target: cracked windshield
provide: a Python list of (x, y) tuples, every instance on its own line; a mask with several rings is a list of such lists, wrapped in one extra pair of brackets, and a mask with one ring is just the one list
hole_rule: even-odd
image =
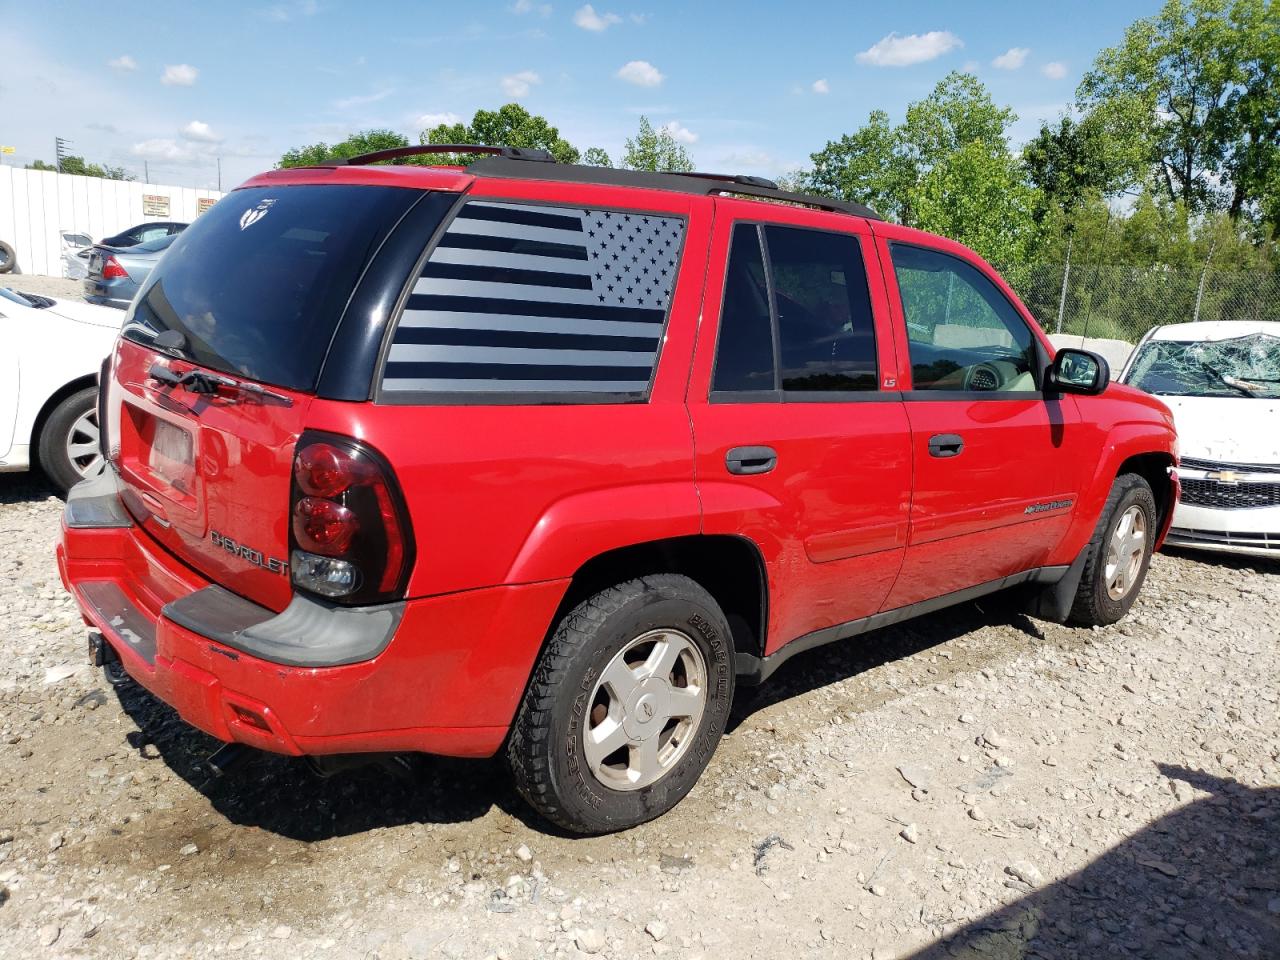
[(1193, 342), (1153, 340), (1140, 348), (1128, 382), (1153, 394), (1171, 396), (1238, 396), (1280, 398), (1280, 338), (1262, 333), (1219, 341)]

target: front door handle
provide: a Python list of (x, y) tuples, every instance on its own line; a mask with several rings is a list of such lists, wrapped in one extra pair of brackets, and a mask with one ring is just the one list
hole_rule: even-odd
[(964, 442), (961, 436), (954, 434), (940, 434), (929, 437), (928, 446), (930, 455), (937, 458), (947, 458), (959, 455), (964, 447)]
[(743, 446), (730, 449), (726, 455), (726, 466), (729, 472), (736, 475), (750, 475), (768, 473), (777, 465), (777, 453), (773, 448), (766, 446)]

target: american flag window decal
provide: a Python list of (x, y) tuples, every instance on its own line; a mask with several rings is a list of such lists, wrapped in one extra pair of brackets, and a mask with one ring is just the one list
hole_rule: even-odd
[(634, 212), (482, 201), (466, 202), (444, 233), (416, 281), (397, 328), (383, 371), (382, 394), (412, 393), (595, 394), (642, 398), (649, 388), (671, 300), (685, 226), (683, 218)]

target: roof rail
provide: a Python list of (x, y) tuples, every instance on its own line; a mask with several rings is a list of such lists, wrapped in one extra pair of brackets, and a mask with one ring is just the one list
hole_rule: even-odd
[(475, 175), (502, 178), (534, 177), (543, 180), (659, 189), (699, 195), (739, 195), (756, 199), (772, 200), (877, 220), (883, 219), (871, 208), (863, 204), (779, 189), (774, 182), (760, 177), (699, 173), (659, 173), (573, 164), (547, 163), (533, 172), (519, 159), (501, 154), (482, 158), (468, 165), (466, 171)]
[(316, 166), (365, 165), (417, 155), (442, 154), (484, 154), (514, 160), (541, 162), (556, 162), (551, 154), (542, 149), (505, 146), (494, 146), (463, 144), (428, 144), (379, 150), (349, 158), (330, 157)]

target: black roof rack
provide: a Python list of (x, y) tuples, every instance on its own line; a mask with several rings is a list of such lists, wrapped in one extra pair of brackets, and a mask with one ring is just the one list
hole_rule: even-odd
[(876, 220), (882, 219), (874, 210), (863, 204), (825, 197), (782, 190), (772, 181), (759, 177), (727, 175), (708, 173), (659, 173), (573, 164), (547, 163), (531, 171), (521, 159), (500, 154), (476, 160), (466, 167), (466, 171), (475, 175), (500, 178), (526, 178), (531, 176), (541, 180), (659, 189), (699, 195), (739, 195), (794, 204)]
[(466, 167), (467, 172), (480, 176), (503, 178), (524, 178), (530, 176), (529, 162), (539, 163), (535, 178), (545, 180), (636, 187), (702, 195), (736, 195), (778, 201), (877, 220), (883, 219), (867, 205), (819, 196), (781, 190), (774, 181), (761, 177), (700, 172), (678, 173), (657, 173), (556, 162), (549, 152), (536, 148), (459, 144), (433, 144), (385, 149), (347, 158), (328, 158), (317, 166), (364, 165), (418, 155), (441, 154), (485, 155)]
[(317, 166), (367, 165), (383, 161), (418, 155), (441, 154), (486, 154), (514, 160), (541, 162), (554, 162), (554, 157), (546, 151), (538, 148), (457, 144), (431, 144), (384, 149), (348, 158), (330, 157)]

